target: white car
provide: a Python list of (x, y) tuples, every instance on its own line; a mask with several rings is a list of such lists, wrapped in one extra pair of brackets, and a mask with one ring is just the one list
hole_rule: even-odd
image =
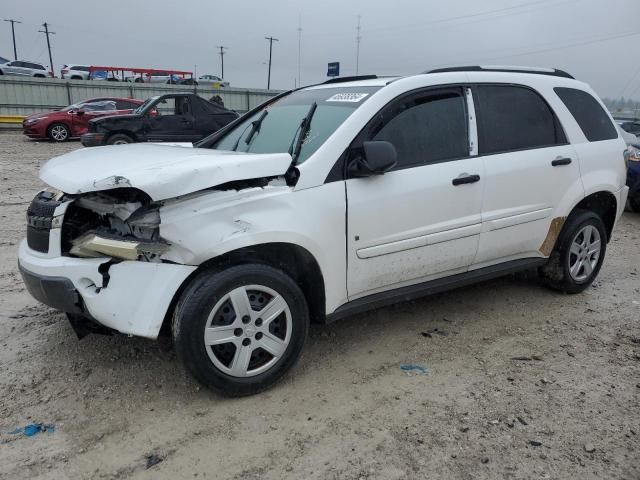
[(0, 65), (0, 75), (13, 75), (34, 77), (43, 78), (53, 76), (44, 65), (35, 62), (21, 61), (11, 61)]
[(65, 79), (80, 80), (89, 80), (90, 76), (89, 66), (85, 65), (81, 65), (71, 64), (69, 65), (65, 64), (61, 70), (61, 78)]
[(36, 196), (27, 212), (27, 238), (19, 247), (19, 266), (28, 289), (37, 300), (67, 313), (79, 336), (93, 330), (108, 330), (155, 339), (160, 335), (172, 335), (178, 357), (200, 382), (227, 395), (246, 395), (268, 388), (296, 363), (305, 342), (310, 322), (329, 322), (354, 313), (534, 267), (551, 288), (574, 294), (588, 287), (599, 272), (611, 234), (626, 202), (624, 144), (609, 114), (589, 86), (560, 71), (539, 69), (528, 72), (467, 67), (398, 78), (339, 79), (281, 94), (195, 145), (139, 144), (78, 150), (50, 160), (41, 170), (41, 179), (51, 187)]
[[(199, 75), (197, 81), (198, 85), (205, 86), (211, 86), (216, 88), (225, 87), (229, 87), (230, 83), (215, 75), (206, 74), (204, 75)], [(186, 84), (188, 80), (182, 83)]]

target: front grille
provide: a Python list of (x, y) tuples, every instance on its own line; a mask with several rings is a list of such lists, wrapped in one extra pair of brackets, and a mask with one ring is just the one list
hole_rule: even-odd
[(38, 194), (33, 200), (27, 210), (27, 242), (30, 248), (39, 252), (48, 253), (49, 247), (49, 235), (55, 210), (62, 202), (55, 200), (55, 194), (45, 191)]

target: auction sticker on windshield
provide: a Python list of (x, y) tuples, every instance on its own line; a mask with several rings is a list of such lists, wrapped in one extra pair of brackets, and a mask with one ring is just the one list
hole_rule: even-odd
[(326, 102), (359, 102), (369, 94), (367, 93), (339, 93), (335, 94), (326, 100)]

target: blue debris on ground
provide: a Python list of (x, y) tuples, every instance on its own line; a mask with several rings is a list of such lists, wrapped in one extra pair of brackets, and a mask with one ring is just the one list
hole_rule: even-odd
[(422, 375), (426, 375), (429, 371), (424, 367), (419, 365), (413, 364), (401, 364), (400, 367), (401, 370), (409, 374), (413, 373), (414, 372)]
[(30, 437), (42, 432), (46, 432), (50, 434), (55, 433), (55, 426), (52, 424), (48, 424), (38, 423), (36, 424), (29, 424), (24, 427), (13, 430), (8, 434), (22, 434), (25, 436)]

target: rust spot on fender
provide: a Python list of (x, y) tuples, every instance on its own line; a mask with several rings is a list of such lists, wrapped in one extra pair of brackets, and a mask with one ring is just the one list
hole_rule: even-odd
[(561, 230), (565, 222), (567, 217), (555, 217), (551, 222), (548, 233), (539, 250), (544, 256), (549, 256), (553, 250)]

